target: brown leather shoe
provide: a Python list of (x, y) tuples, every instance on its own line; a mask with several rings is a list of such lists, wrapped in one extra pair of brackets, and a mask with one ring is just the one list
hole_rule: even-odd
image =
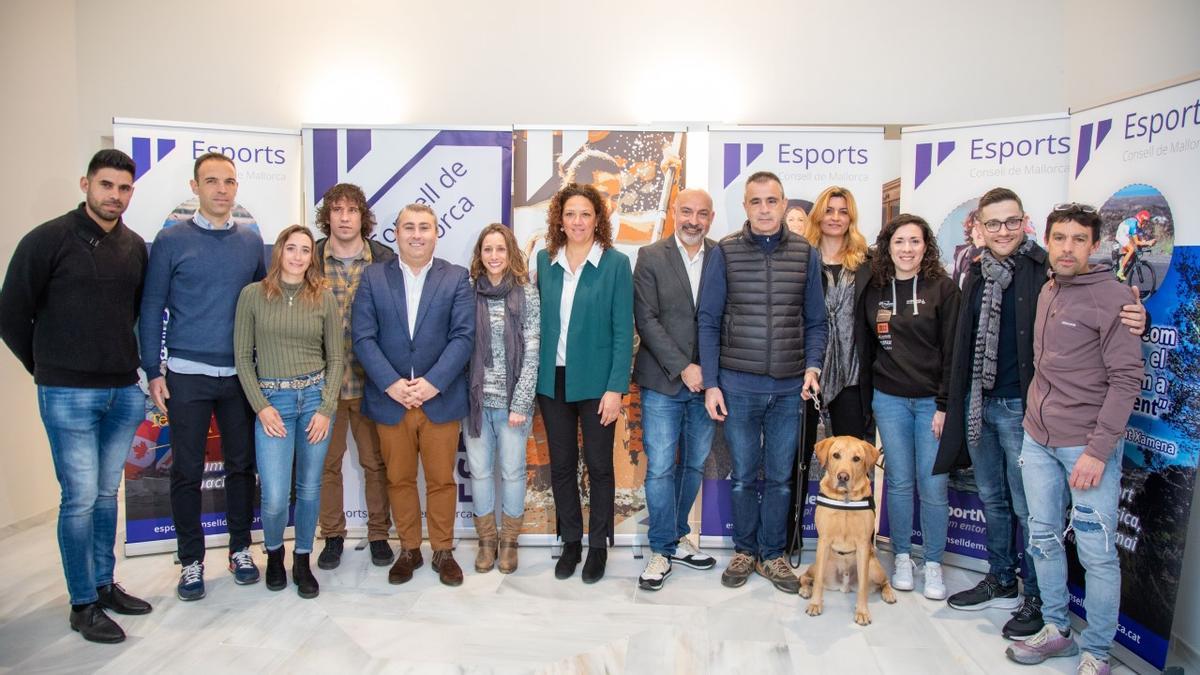
[(518, 539), (523, 523), (523, 516), (511, 517), (504, 515), (502, 521), (498, 554), (498, 569), (503, 574), (509, 574), (517, 570), (518, 564)]
[(419, 548), (415, 549), (404, 549), (402, 548), (395, 562), (390, 569), (388, 573), (388, 580), (390, 584), (396, 585), (405, 583), (411, 580), (413, 575), (414, 570), (420, 568), (423, 564), (423, 559)]
[(478, 549), (474, 566), (476, 573), (485, 573), (491, 571), (495, 565), (497, 554), (497, 528), (494, 513), (474, 517), (474, 523), (478, 538)]
[(431, 561), (433, 570), (438, 573), (440, 582), (445, 585), (450, 586), (458, 586), (462, 584), (464, 576), (461, 568), (454, 559), (452, 550), (439, 550), (434, 552)]

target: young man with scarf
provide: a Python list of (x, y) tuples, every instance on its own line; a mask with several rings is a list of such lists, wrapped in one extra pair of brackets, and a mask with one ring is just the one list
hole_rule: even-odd
[[(1033, 567), (1027, 561), (1024, 568), (1024, 598), (1019, 597), (1016, 575), (1017, 549), (1014, 541), (1013, 516), (1022, 524), (1023, 547), (1028, 561), (1027, 533), (1024, 529), (1029, 513), (1018, 464), (1023, 437), (1022, 423), (1029, 385), (1034, 376), (1033, 329), (1039, 291), (1047, 279), (1047, 252), (1024, 234), (1029, 221), (1017, 194), (1006, 188), (994, 188), (981, 196), (977, 215), (985, 246), (977, 260), (972, 263), (963, 287), (963, 304), (958, 319), (947, 415), (934, 472), (941, 473), (972, 465), (986, 521), (989, 573), (974, 587), (949, 596), (948, 605), (959, 610), (1014, 609), (1013, 616), (1001, 630), (1007, 639), (1025, 639), (1043, 628), (1042, 604)], [(1135, 334), (1141, 334), (1148, 321), (1135, 291), (1130, 303), (1122, 307), (1121, 320)]]

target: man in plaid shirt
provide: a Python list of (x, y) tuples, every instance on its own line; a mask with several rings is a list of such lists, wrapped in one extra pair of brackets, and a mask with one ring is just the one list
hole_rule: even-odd
[(346, 521), (343, 503), (342, 461), (347, 448), (347, 432), (352, 433), (358, 450), (358, 459), (363, 471), (368, 519), (368, 537), (373, 565), (390, 566), (395, 556), (388, 542), (390, 523), (385, 467), (379, 451), (379, 441), (375, 423), (360, 412), (365, 375), (353, 353), (350, 333), (352, 305), (363, 271), (372, 263), (393, 261), (396, 256), (388, 246), (369, 238), (376, 222), (363, 192), (356, 184), (340, 183), (326, 191), (317, 213), (317, 224), (326, 237), (316, 244), (316, 257), (322, 261), (326, 285), (336, 298), (343, 321), (346, 368), (344, 372), (338, 407), (322, 476), (320, 526), (326, 543), (318, 559), (320, 569), (335, 569), (340, 563), (346, 532)]

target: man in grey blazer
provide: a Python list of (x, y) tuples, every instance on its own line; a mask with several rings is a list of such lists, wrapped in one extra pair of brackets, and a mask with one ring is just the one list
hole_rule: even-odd
[(713, 199), (703, 190), (692, 189), (679, 192), (674, 203), (675, 234), (639, 250), (634, 273), (634, 313), (640, 344), (633, 373), (641, 390), (643, 441), (648, 463), (645, 489), (650, 520), (648, 536), (652, 554), (639, 580), (639, 588), (658, 591), (671, 572), (672, 562), (697, 569), (711, 569), (716, 562), (688, 540), (688, 515), (700, 487), (703, 466), (710, 450), (715, 424), (705, 410), (704, 388), (698, 356), (696, 311), (701, 273), (714, 242), (706, 237), (713, 219)]

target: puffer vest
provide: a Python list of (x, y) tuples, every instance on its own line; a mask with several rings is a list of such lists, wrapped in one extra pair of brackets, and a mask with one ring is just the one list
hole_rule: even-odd
[(720, 368), (764, 375), (779, 379), (803, 376), (805, 371), (804, 314), (805, 291), (811, 247), (807, 240), (782, 228), (782, 240), (769, 256), (752, 238), (748, 221), (740, 231), (726, 236), (719, 243), (725, 260), (727, 292), (721, 332)]

